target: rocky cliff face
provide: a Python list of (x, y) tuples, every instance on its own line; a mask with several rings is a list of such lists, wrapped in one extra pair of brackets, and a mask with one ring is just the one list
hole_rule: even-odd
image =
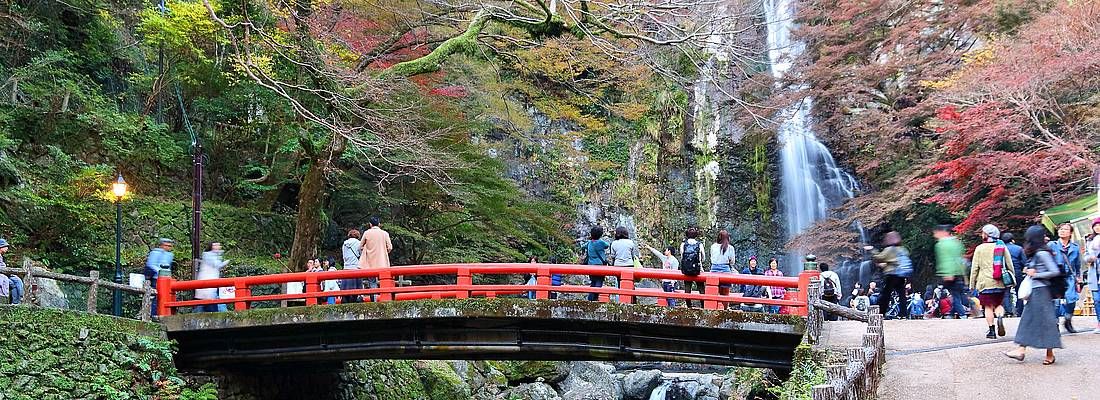
[[(522, 115), (490, 120), (491, 126), (478, 139), (490, 156), (504, 160), (510, 177), (531, 195), (569, 205), (576, 210), (575, 220), (565, 222), (578, 241), (584, 239), (592, 226), (602, 226), (607, 233), (620, 226), (627, 228), (633, 237), (655, 247), (680, 244), (685, 229), (697, 225), (710, 240), (722, 229), (729, 230), (742, 263), (750, 255), (770, 256), (779, 252), (784, 237), (778, 217), (778, 145), (772, 132), (739, 119), (744, 110), (728, 100), (731, 93), (737, 93), (754, 72), (746, 71), (718, 80), (702, 78), (687, 86), (667, 87), (652, 95), (663, 119), (643, 128), (608, 117), (605, 130), (596, 135), (582, 123), (543, 106), (543, 99), (530, 97), (530, 93), (507, 93), (505, 103)], [(732, 69), (730, 60), (746, 56), (730, 54), (733, 45), (758, 49), (758, 58), (765, 58), (762, 27), (721, 39), (732, 46), (718, 46), (708, 52), (704, 69)], [(730, 0), (730, 12), (745, 13), (745, 7), (759, 7)], [(696, 71), (700, 78), (714, 71)]]

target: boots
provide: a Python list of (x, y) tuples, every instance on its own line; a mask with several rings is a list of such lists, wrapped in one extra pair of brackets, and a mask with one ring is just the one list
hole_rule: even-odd
[(997, 334), (1002, 337), (1006, 335), (1006, 331), (1003, 320), (1003, 317), (997, 317), (996, 320), (996, 326)]
[(1077, 332), (1072, 325), (1072, 317), (1071, 315), (1067, 315), (1064, 319), (1063, 327), (1064, 325), (1064, 327), (1068, 333), (1077, 333)]
[(987, 338), (992, 339), (996, 339), (997, 337), (994, 326), (989, 326), (988, 332), (986, 336)]

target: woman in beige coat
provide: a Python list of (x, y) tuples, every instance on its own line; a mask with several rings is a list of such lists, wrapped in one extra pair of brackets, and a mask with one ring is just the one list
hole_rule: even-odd
[[(1006, 292), (1005, 275), (1011, 277), (1008, 282), (1015, 282), (1013, 274), (1014, 267), (1006, 245), (1000, 239), (1000, 230), (992, 225), (985, 225), (980, 233), (984, 243), (976, 248), (973, 255), (970, 279), (971, 285), (978, 293), (978, 299), (983, 309), (988, 328), (987, 338), (995, 339), (1006, 334), (1003, 322), (1004, 311), (1003, 300)], [(994, 318), (996, 318), (996, 331), (994, 324)]]

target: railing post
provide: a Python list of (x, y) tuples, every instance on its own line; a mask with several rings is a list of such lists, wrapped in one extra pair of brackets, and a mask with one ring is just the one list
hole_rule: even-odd
[[(704, 293), (709, 296), (719, 296), (719, 289), (720, 281), (718, 275), (711, 274), (705, 277), (705, 284)], [(715, 310), (719, 309), (719, 302), (715, 300), (708, 300), (704, 300), (704, 309), (711, 310)]]
[(821, 273), (818, 271), (802, 271), (798, 277), (798, 290), (796, 300), (803, 305), (796, 312), (791, 314), (802, 316), (808, 316), (808, 311), (807, 311), (809, 299), (808, 293), (810, 284), (812, 279), (818, 277)]
[(234, 311), (246, 311), (249, 307), (249, 303), (246, 298), (251, 297), (251, 290), (246, 281), (242, 279), (238, 279), (234, 281), (234, 291), (235, 293), (234, 298), (238, 300), (234, 302)]
[(826, 367), (826, 382), (833, 390), (834, 398), (841, 399), (846, 398), (845, 385), (847, 370), (843, 364), (831, 364)]
[(151, 319), (152, 288), (151, 283), (147, 280), (143, 280), (142, 285), (143, 285), (142, 290), (141, 306), (138, 313), (138, 318), (142, 321), (149, 322)]
[(38, 305), (38, 298), (37, 294), (38, 288), (38, 278), (34, 274), (34, 268), (29, 257), (24, 258), (23, 267), (25, 271), (24, 281), (25, 287), (25, 292), (23, 302), (27, 305), (32, 307)]
[(97, 304), (97, 296), (99, 285), (99, 271), (95, 270), (89, 271), (89, 277), (92, 280), (88, 288), (87, 297), (86, 312), (92, 314), (96, 314)]
[(314, 274), (308, 274), (305, 281), (305, 286), (304, 295), (308, 297), (305, 298), (305, 303), (307, 306), (314, 305), (318, 304), (318, 298), (313, 295), (321, 292), (318, 277)]
[[(540, 266), (537, 270), (536, 277), (536, 284), (540, 286), (550, 286), (552, 282), (551, 279), (549, 267)], [(547, 290), (540, 289), (535, 291), (535, 299), (549, 299), (549, 291)], [(488, 297), (495, 297), (495, 292), (493, 296)]]
[(821, 298), (822, 284), (820, 277), (815, 277), (811, 279), (808, 289), (806, 313), (807, 315), (807, 338), (810, 343), (817, 343), (819, 339), (822, 328), (824, 318), (823, 311), (814, 305)]
[(379, 271), (378, 282), (379, 289), (385, 290), (377, 296), (378, 301), (382, 302), (394, 300), (394, 295), (392, 291), (395, 287), (395, 283), (390, 270), (387, 268)]
[(877, 389), (879, 367), (881, 366), (880, 359), (884, 352), (879, 350), (878, 347), (879, 340), (880, 335), (876, 333), (866, 333), (863, 338), (863, 344), (864, 348), (868, 348), (873, 352), (870, 363), (869, 362), (866, 372), (870, 395), (873, 394)]
[(158, 277), (156, 281), (157, 287), (157, 315), (162, 316), (168, 316), (173, 314), (173, 309), (168, 304), (176, 301), (176, 297), (171, 288), (174, 280), (170, 269), (160, 269), (158, 273)]
[(864, 350), (860, 347), (856, 347), (847, 349), (848, 367), (848, 371), (858, 371), (863, 370), (863, 373), (855, 377), (853, 381), (853, 386), (850, 388), (849, 399), (862, 399), (866, 398), (866, 389), (867, 383), (866, 378), (867, 374), (864, 368), (866, 361)]
[(812, 386), (812, 400), (835, 400), (836, 398), (832, 385), (824, 384)]
[(472, 277), (469, 268), (459, 268), (457, 272), (457, 278), (456, 280), (458, 288), (456, 292), (456, 299), (468, 299), (470, 296), (470, 292), (469, 288), (472, 284)]
[(632, 294), (635, 288), (634, 275), (634, 271), (630, 268), (624, 268), (622, 272), (619, 275), (620, 289), (630, 291), (630, 294), (626, 294), (620, 295), (620, 303), (625, 304), (633, 304), (635, 301), (635, 296)]

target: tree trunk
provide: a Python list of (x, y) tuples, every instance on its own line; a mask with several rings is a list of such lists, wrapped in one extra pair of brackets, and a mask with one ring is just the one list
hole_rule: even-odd
[(293, 271), (304, 271), (306, 260), (316, 257), (318, 253), (317, 245), (320, 241), (322, 223), (321, 218), (322, 210), (329, 196), (328, 188), (330, 172), (333, 167), (334, 160), (338, 159), (346, 147), (346, 136), (334, 133), (334, 137), (322, 152), (313, 158), (309, 168), (302, 182), (299, 192), (295, 232), (289, 262), (289, 268)]

